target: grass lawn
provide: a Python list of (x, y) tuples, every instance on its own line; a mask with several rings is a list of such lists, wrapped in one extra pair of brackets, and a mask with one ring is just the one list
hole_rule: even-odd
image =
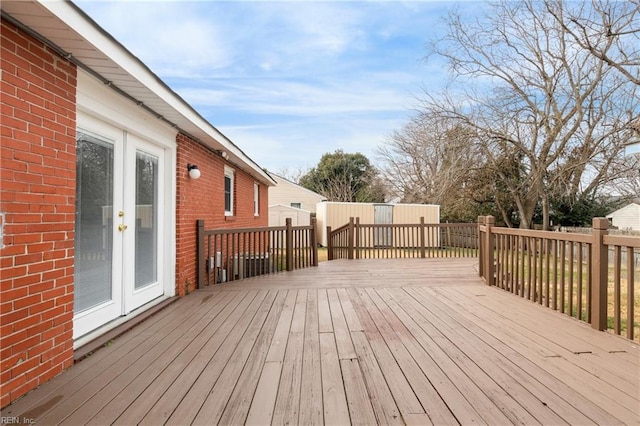
[(326, 247), (321, 247), (319, 248), (318, 249), (318, 261), (321, 262), (328, 261), (328, 251)]

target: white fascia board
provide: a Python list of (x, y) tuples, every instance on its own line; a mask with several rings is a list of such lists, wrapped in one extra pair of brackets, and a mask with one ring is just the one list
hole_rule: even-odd
[(112, 61), (141, 83), (155, 95), (177, 112), (191, 125), (193, 130), (184, 125), (184, 130), (212, 148), (225, 150), (229, 155), (230, 162), (237, 159), (248, 167), (239, 167), (245, 170), (248, 168), (265, 183), (271, 186), (275, 184), (274, 180), (250, 158), (232, 142), (199, 114), (191, 106), (172, 90), (141, 61), (110, 35), (82, 12), (79, 8), (69, 1), (40, 1), (41, 5), (76, 32), (85, 40), (105, 55)]

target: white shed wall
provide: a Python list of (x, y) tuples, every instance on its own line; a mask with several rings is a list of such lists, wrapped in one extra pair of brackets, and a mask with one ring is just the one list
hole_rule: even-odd
[(293, 208), (285, 205), (271, 205), (269, 208), (269, 226), (285, 226), (287, 217), (292, 219), (292, 226), (308, 226), (311, 222), (311, 212), (305, 210)]

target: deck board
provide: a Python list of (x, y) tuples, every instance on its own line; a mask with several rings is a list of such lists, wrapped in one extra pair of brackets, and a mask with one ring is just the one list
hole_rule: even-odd
[[(618, 389), (632, 396), (637, 389), (629, 372), (634, 370), (634, 366), (620, 359), (615, 355), (597, 348), (590, 347), (588, 352), (575, 352), (560, 344), (571, 337), (560, 331), (546, 336), (541, 331), (535, 332), (516, 322), (523, 319), (517, 315), (517, 321), (511, 321), (511, 326), (501, 333), (511, 336), (513, 340), (518, 340), (528, 347), (528, 351), (534, 351), (544, 357), (569, 359), (572, 363), (596, 377), (606, 377), (608, 382)], [(515, 316), (515, 312), (509, 312), (509, 308), (502, 305), (492, 305), (486, 301), (486, 296), (478, 299), (475, 306), (467, 306), (467, 310), (482, 316), (483, 323), (497, 327), (510, 320), (510, 314)], [(452, 300), (462, 301), (462, 296), (457, 292), (449, 292)], [(487, 311), (484, 307), (489, 307), (492, 311)], [(527, 318), (528, 321), (534, 321), (534, 318)], [(537, 321), (534, 326), (540, 326)]]
[(341, 303), (335, 289), (328, 289), (328, 296), (334, 332), (338, 353), (339, 359), (351, 359), (356, 358), (355, 352)]
[[(440, 347), (432, 337), (420, 327), (418, 321), (421, 315), (403, 298), (408, 297), (402, 289), (391, 290), (384, 288), (385, 299), (411, 336), (419, 346), (414, 351), (422, 350), (423, 355), (419, 359), (422, 367), (429, 370), (431, 374), (435, 376), (435, 380), (440, 382), (440, 386), (445, 387), (440, 394), (450, 393), (455, 396), (455, 390), (461, 393), (463, 398), (456, 397), (451, 403), (452, 407), (465, 404), (465, 400), (473, 407), (483, 420), (492, 425), (509, 423), (509, 419), (470, 377), (474, 374), (470, 372), (470, 376), (455, 362), (455, 358), (450, 358), (446, 350)], [(440, 372), (456, 389), (446, 389), (448, 385), (446, 380), (440, 378)]]
[(165, 361), (165, 368), (160, 371), (161, 367), (160, 363), (154, 364), (151, 371), (146, 371), (142, 377), (121, 388), (116, 397), (106, 403), (100, 410), (96, 410), (94, 415), (86, 424), (102, 425), (113, 421), (113, 412), (123, 413), (135, 399), (136, 403), (132, 408), (138, 410), (138, 419), (161, 397), (166, 389), (183, 370), (182, 366), (188, 363), (192, 363), (198, 352), (205, 346), (216, 330), (227, 318), (229, 314), (242, 300), (246, 298), (246, 294), (234, 295), (230, 293), (220, 297), (220, 303), (207, 314), (213, 317), (210, 322), (201, 321), (202, 325), (206, 330), (195, 339), (187, 341), (188, 345), (182, 352), (173, 359), (162, 357)]
[(234, 310), (229, 321), (224, 323), (204, 348), (198, 353), (198, 357), (190, 364), (184, 364), (184, 371), (176, 379), (152, 408), (140, 420), (123, 418), (123, 424), (136, 424), (140, 423), (161, 424), (169, 420), (176, 423), (187, 423), (193, 420), (214, 385), (222, 373), (245, 332), (254, 316), (265, 301), (269, 301), (267, 291), (262, 291), (256, 294), (251, 294), (247, 301)]
[(453, 331), (459, 327), (452, 328), (447, 325), (447, 316), (442, 317), (428, 309), (429, 304), (422, 300), (420, 292), (414, 293), (411, 289), (407, 289), (408, 296), (402, 298), (403, 302), (410, 307), (414, 317), (418, 320), (419, 325), (447, 355), (452, 360), (462, 369), (469, 378), (505, 415), (513, 424), (530, 424), (539, 423), (518, 399), (516, 395), (509, 393), (509, 389), (505, 389), (504, 385), (495, 381), (491, 374), (494, 367), (484, 368), (477, 353), (482, 347), (468, 346), (465, 337)]
[(42, 424), (274, 424), (532, 424), (640, 424), (640, 353), (637, 344), (607, 333), (594, 331), (587, 325), (502, 290), (485, 286), (478, 277), (476, 259), (439, 258), (435, 259), (374, 259), (324, 262), (318, 267), (212, 286), (184, 297), (2, 411), (2, 416), (31, 418)]
[(376, 423), (376, 419), (375, 415), (358, 360), (354, 358), (348, 359), (341, 359), (340, 364), (348, 406), (350, 417), (350, 422), (355, 425), (371, 425)]
[(286, 353), (281, 372), (279, 386), (276, 396), (276, 400), (272, 422), (273, 425), (289, 425), (298, 423), (301, 382), (302, 361), (302, 357), (304, 341), (304, 334), (300, 332), (292, 332), (289, 336)]
[(360, 295), (355, 289), (350, 289), (351, 300), (363, 326), (365, 335), (387, 383), (401, 414), (418, 414), (425, 413), (424, 409), (398, 364), (396, 363), (390, 348), (386, 344), (365, 304)]
[[(22, 398), (3, 410), (3, 413), (20, 413), (29, 418), (41, 418), (50, 410), (58, 406), (52, 401), (62, 401), (74, 393), (88, 382), (95, 379), (105, 369), (111, 367), (118, 360), (110, 355), (111, 351), (99, 350), (62, 374), (40, 386), (37, 393), (32, 392), (28, 398)], [(128, 356), (132, 350), (149, 338), (167, 327), (175, 327), (179, 322), (176, 313), (178, 306), (171, 305), (155, 316), (154, 321), (147, 321), (141, 324), (112, 343), (111, 347), (117, 347), (120, 355), (124, 357)], [(208, 295), (202, 294), (184, 303), (186, 308), (192, 308)]]
[[(464, 330), (467, 334), (460, 340), (464, 342), (473, 341), (474, 345), (469, 346), (469, 354), (476, 345), (486, 351), (491, 350), (500, 355), (509, 362), (505, 362), (499, 358), (495, 360), (495, 365), (507, 368), (510, 363), (515, 363), (519, 368), (530, 372), (530, 376), (534, 377), (538, 380), (544, 379), (550, 372), (550, 377), (547, 383), (548, 387), (574, 405), (581, 405), (580, 393), (587, 391), (580, 384), (579, 380), (574, 377), (575, 371), (566, 371), (553, 365), (557, 357), (544, 357), (537, 355), (526, 346), (521, 344), (521, 340), (511, 341), (505, 337), (504, 330), (498, 332), (485, 324), (480, 324), (477, 317), (468, 317), (466, 311), (460, 310), (456, 319), (458, 330)], [(594, 414), (603, 420), (600, 424), (615, 424), (614, 418), (601, 411), (597, 410)], [(528, 405), (534, 407), (542, 405), (542, 399), (538, 404), (534, 401), (524, 404), (520, 399), (518, 403), (524, 406)], [(601, 403), (601, 407), (605, 412), (612, 409), (606, 400)], [(436, 306), (431, 305), (436, 314), (447, 314)], [(598, 394), (591, 393), (587, 395), (595, 400), (602, 401)], [(591, 410), (591, 404), (583, 405), (583, 412)], [(511, 381), (502, 374), (498, 375), (509, 382)], [(425, 296), (419, 293), (418, 298), (425, 300)], [(563, 383), (569, 385), (569, 389), (564, 387)], [(562, 383), (557, 379), (562, 377)], [(579, 415), (575, 423), (582, 416)]]
[[(203, 379), (204, 387), (211, 389), (204, 393), (206, 397), (197, 413), (189, 412), (175, 418), (177, 423), (193, 420), (193, 424), (208, 425), (218, 423), (225, 412), (227, 417), (242, 417), (242, 403), (238, 394), (244, 391), (251, 395), (250, 400), (257, 385), (257, 378), (253, 387), (251, 382), (252, 376), (262, 365), (257, 365), (268, 335), (275, 329), (277, 318), (276, 313), (272, 308), (275, 302), (277, 307), (278, 292), (271, 290), (260, 306), (221, 372), (210, 376), (205, 375)], [(244, 366), (248, 364), (249, 373), (243, 375)], [(230, 410), (225, 410), (226, 404), (231, 404)], [(256, 361), (254, 365), (249, 364), (250, 359)], [(241, 382), (247, 388), (240, 388)], [(253, 350), (257, 344), (257, 350)]]
[[(497, 384), (531, 415), (537, 423), (546, 424), (559, 424), (564, 421), (549, 406), (544, 399), (535, 393), (533, 388), (511, 376), (502, 366), (510, 364), (509, 354), (502, 353), (485, 344), (473, 330), (471, 321), (460, 320), (459, 313), (452, 309), (443, 309), (441, 300), (436, 304), (433, 297), (428, 299), (424, 294), (418, 295), (414, 292), (419, 301), (436, 317), (440, 319), (440, 328), (448, 338), (454, 339), (456, 345)], [(524, 422), (529, 425), (532, 421), (528, 419)], [(456, 312), (455, 316), (452, 312)]]
[(319, 337), (320, 345), (320, 357), (322, 381), (322, 395), (324, 411), (324, 423), (331, 425), (338, 425), (350, 423), (349, 411), (346, 398), (336, 343), (334, 333), (320, 333)]
[[(429, 417), (434, 424), (452, 424), (456, 423), (455, 417), (448, 407), (443, 399), (439, 397), (437, 392), (417, 364), (415, 360), (407, 350), (386, 320), (380, 309), (373, 301), (369, 289), (359, 289), (359, 294), (367, 311), (371, 316), (387, 346), (394, 358), (393, 362), (398, 365), (412, 390), (418, 399), (424, 411)], [(411, 411), (406, 414), (419, 414), (421, 411)]]
[[(517, 350), (521, 354), (528, 354), (529, 358), (540, 365), (544, 364), (547, 369), (557, 372), (565, 371), (568, 375), (567, 381), (573, 383), (574, 392), (587, 393), (593, 398), (598, 398), (606, 402), (607, 410), (614, 415), (620, 415), (629, 420), (637, 417), (637, 413), (629, 411), (628, 407), (634, 407), (637, 402), (637, 384), (634, 389), (633, 383), (620, 381), (618, 377), (611, 374), (595, 375), (584, 368), (586, 354), (575, 354), (571, 352), (562, 356), (542, 356), (535, 348), (536, 343), (549, 345), (548, 341), (537, 341), (529, 339), (530, 333), (523, 332), (520, 336), (510, 335), (509, 347)], [(478, 322), (478, 316), (470, 317), (470, 321), (481, 325), (487, 334), (491, 334), (495, 327), (505, 322), (489, 322), (489, 315), (484, 315), (482, 324)], [(505, 331), (501, 331), (500, 336), (503, 340), (507, 336)], [(618, 387), (625, 387), (630, 394), (621, 391)], [(528, 341), (528, 345), (519, 345), (523, 341)], [(516, 327), (513, 324), (510, 330)]]
[[(258, 336), (237, 380), (234, 374), (228, 374), (232, 381), (228, 387), (234, 388), (220, 417), (220, 424), (240, 424), (245, 422), (251, 405), (254, 400), (260, 403), (260, 394), (257, 399), (253, 391), (257, 388), (258, 382), (264, 367), (268, 351), (274, 335), (286, 296), (286, 292), (278, 292), (273, 308), (269, 309), (267, 317), (262, 326)], [(217, 418), (212, 416), (213, 410), (205, 411), (201, 410), (199, 416), (204, 420), (203, 424), (215, 423)], [(225, 399), (212, 392), (209, 399)], [(227, 388), (221, 384), (221, 388)]]
[[(124, 357), (120, 358), (108, 368), (100, 368), (100, 374), (86, 381), (79, 387), (74, 387), (75, 392), (65, 398), (63, 402), (44, 415), (41, 421), (45, 424), (56, 424), (64, 422), (71, 424), (78, 424), (86, 422), (91, 414), (102, 408), (100, 404), (113, 398), (121, 389), (140, 376), (140, 372), (153, 363), (162, 355), (171, 359), (172, 351), (165, 355), (165, 347), (174, 345), (179, 339), (193, 327), (187, 324), (174, 321), (170, 332), (163, 335), (159, 333), (151, 336), (136, 347)], [(199, 309), (195, 315), (195, 319), (199, 320), (205, 315), (205, 309)], [(87, 406), (89, 410), (76, 410), (80, 406)]]
[[(436, 390), (443, 401), (447, 401), (448, 406), (457, 421), (463, 424), (477, 423), (481, 415), (465, 397), (446, 374), (442, 371), (438, 365), (420, 345), (418, 341), (407, 328), (404, 322), (411, 322), (411, 319), (406, 317), (401, 308), (383, 288), (382, 291), (370, 292), (371, 297), (381, 310), (390, 327), (415, 361), (422, 372)], [(502, 417), (503, 422), (507, 419)]]

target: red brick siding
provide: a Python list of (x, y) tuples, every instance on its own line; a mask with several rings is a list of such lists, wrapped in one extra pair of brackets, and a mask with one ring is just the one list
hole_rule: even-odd
[[(268, 226), (268, 199), (267, 186), (260, 183), (259, 206), (260, 216), (254, 216), (254, 188), (255, 178), (224, 160), (217, 154), (183, 134), (177, 136), (177, 211), (176, 236), (177, 240), (176, 255), (176, 293), (182, 295), (187, 291), (194, 291), (197, 281), (197, 255), (196, 251), (197, 237), (196, 220), (205, 219), (205, 229), (259, 227)], [(234, 215), (230, 217), (224, 214), (224, 168), (225, 164), (235, 170), (234, 185)], [(194, 180), (189, 178), (187, 167), (189, 163), (196, 164), (201, 172), (201, 178)]]
[(1, 398), (0, 406), (4, 406), (62, 371), (73, 363), (73, 302), (75, 189), (76, 67), (3, 19), (1, 25), (1, 60), (2, 78), (0, 89), (2, 104), (0, 125), (2, 138), (1, 148), (0, 211), (3, 215), (3, 244), (0, 250), (0, 319)]

